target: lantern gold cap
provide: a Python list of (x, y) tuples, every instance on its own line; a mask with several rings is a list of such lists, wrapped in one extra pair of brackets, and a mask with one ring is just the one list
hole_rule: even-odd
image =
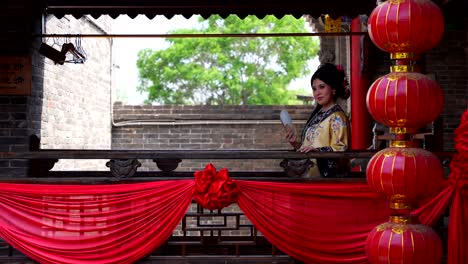
[(398, 135), (407, 134), (415, 134), (417, 131), (418, 130), (414, 128), (400, 127), (390, 127), (389, 130), (390, 133)]
[(419, 66), (415, 65), (394, 65), (390, 67), (390, 72), (419, 72)]
[(399, 194), (395, 194), (390, 197), (390, 207), (391, 209), (402, 210), (410, 209), (412, 208), (410, 204), (409, 204), (405, 195)]
[(389, 222), (393, 223), (406, 224), (413, 224), (417, 223), (417, 221), (415, 217), (411, 215), (404, 216), (400, 215), (394, 215), (390, 216)]
[(418, 58), (418, 57), (415, 53), (411, 52), (394, 52), (390, 54), (390, 58), (393, 60), (417, 60)]
[(418, 147), (418, 145), (415, 141), (407, 140), (392, 140), (394, 141), (390, 141), (389, 145), (392, 147), (401, 148), (407, 148)]

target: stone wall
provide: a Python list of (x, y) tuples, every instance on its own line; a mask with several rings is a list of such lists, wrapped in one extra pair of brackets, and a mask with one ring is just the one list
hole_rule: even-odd
[[(135, 106), (116, 103), (114, 107), (114, 125), (112, 131), (112, 149), (147, 150), (177, 150), (186, 149), (209, 150), (235, 149), (250, 150), (269, 149), (267, 150), (293, 149), (285, 140), (279, 118), (279, 114), (282, 109), (287, 109), (290, 113), (299, 132), (311, 111), (311, 106), (176, 106)], [(279, 165), (280, 160), (212, 160), (213, 164), (218, 168), (226, 167), (230, 170), (237, 171), (260, 170), (274, 171), (283, 170)], [(193, 171), (202, 169), (210, 160), (184, 160), (179, 166), (178, 171)], [(142, 161), (143, 165), (139, 170), (158, 170), (152, 160)]]

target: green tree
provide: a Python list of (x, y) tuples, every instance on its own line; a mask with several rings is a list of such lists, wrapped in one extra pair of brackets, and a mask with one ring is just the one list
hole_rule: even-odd
[[(285, 104), (296, 98), (292, 91), (288, 91), (287, 86), (294, 79), (311, 73), (306, 64), (316, 56), (319, 47), (317, 38), (311, 37), (217, 37), (215, 38), (168, 38), (169, 48), (162, 50), (154, 51), (150, 49), (141, 50), (138, 54), (137, 66), (139, 70), (140, 80), (137, 89), (141, 91), (147, 91), (149, 95), (145, 103), (180, 104), (245, 105), (260, 105)], [(227, 33), (231, 34), (246, 33), (274, 33), (307, 32), (305, 20), (288, 16), (278, 19), (273, 16), (267, 16), (261, 20), (251, 15), (242, 20), (236, 16), (230, 16), (224, 19), (218, 16), (212, 16), (208, 19), (198, 18), (199, 26), (195, 29), (182, 29), (171, 31), (170, 34), (212, 34)]]

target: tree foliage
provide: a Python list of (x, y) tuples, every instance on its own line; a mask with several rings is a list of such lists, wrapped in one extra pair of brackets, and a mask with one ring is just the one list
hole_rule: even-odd
[[(311, 37), (213, 37), (208, 38), (168, 38), (169, 48), (154, 51), (150, 49), (141, 50), (138, 54), (137, 66), (139, 70), (140, 79), (138, 91), (147, 91), (149, 95), (145, 103), (178, 104), (246, 105), (260, 105), (285, 104), (296, 96), (286, 88), (292, 80), (310, 73), (306, 63), (316, 56), (318, 49), (318, 39)], [(285, 16), (281, 20), (269, 15), (262, 19), (251, 16), (241, 19), (236, 16), (230, 16), (225, 19), (216, 16), (212, 16), (207, 20), (200, 18), (198, 27), (190, 29), (171, 30), (170, 34), (210, 34), (229, 33), (233, 34), (244, 33), (276, 33), (307, 32), (306, 24), (304, 19), (296, 19), (290, 16)]]

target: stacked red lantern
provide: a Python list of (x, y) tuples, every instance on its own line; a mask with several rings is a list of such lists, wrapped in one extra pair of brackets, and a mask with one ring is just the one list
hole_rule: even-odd
[(443, 109), (443, 94), (439, 85), (424, 74), (413, 72), (394, 72), (379, 78), (371, 85), (367, 95), (367, 107), (373, 118), (386, 126), (404, 128), (411, 130), (411, 132), (425, 126), (437, 118)]
[(441, 253), (441, 240), (431, 228), (420, 224), (408, 224), (408, 219), (412, 205), (425, 198), (436, 194), (442, 186), (443, 172), (440, 160), (430, 152), (417, 147), (411, 136), (436, 119), (441, 113), (443, 106), (443, 94), (438, 84), (426, 76), (417, 72), (419, 66), (416, 62), (422, 53), (436, 46), (442, 37), (444, 29), (444, 21), (442, 13), (438, 7), (429, 0), (388, 0), (375, 8), (369, 17), (368, 26), (371, 39), (380, 49), (390, 53), (395, 62), (390, 73), (376, 80), (369, 89), (366, 102), (369, 111), (375, 120), (390, 127), (390, 132), (394, 134), (391, 147), (378, 152), (370, 161), (367, 168), (367, 178), (369, 186), (374, 190), (386, 196), (395, 212), (390, 221), (375, 228), (368, 236), (366, 249), (369, 263), (440, 263)]
[(443, 35), (444, 29), (444, 18), (442, 13), (436, 4), (429, 0), (388, 0), (375, 8), (368, 19), (369, 35), (376, 46), (387, 52), (392, 53), (392, 57), (396, 59), (400, 55), (411, 58), (417, 58), (419, 54), (435, 47), (440, 41)]
[(380, 151), (372, 157), (367, 167), (367, 177), (368, 183), (374, 191), (381, 193), (390, 199), (390, 207), (394, 209), (406, 209), (411, 207), (414, 203), (437, 193), (441, 189), (443, 178), (443, 169), (439, 160), (435, 155), (428, 151), (418, 148), (410, 148), (390, 147)]
[(421, 224), (411, 223), (408, 218), (399, 216), (392, 216), (389, 222), (381, 224), (373, 229), (368, 236), (366, 245), (366, 249), (368, 256), (369, 263), (390, 263), (395, 264), (406, 263), (418, 264), (439, 263), (442, 255), (442, 247), (440, 239), (436, 233), (430, 228)]

